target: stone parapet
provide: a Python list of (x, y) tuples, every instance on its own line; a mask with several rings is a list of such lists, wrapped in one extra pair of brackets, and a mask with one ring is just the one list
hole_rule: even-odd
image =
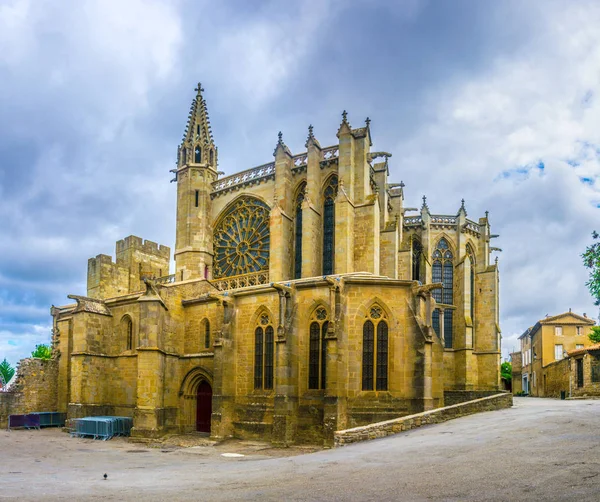
[(513, 400), (511, 393), (498, 393), (494, 395), (437, 409), (382, 422), (375, 423), (360, 427), (335, 432), (334, 443), (336, 447), (356, 442), (380, 438), (419, 427), (423, 425), (439, 423), (463, 416), (485, 411), (497, 410), (511, 407)]

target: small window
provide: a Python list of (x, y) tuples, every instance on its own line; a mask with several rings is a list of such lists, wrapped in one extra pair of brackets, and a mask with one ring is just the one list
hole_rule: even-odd
[(195, 207), (198, 207), (199, 205), (199, 190), (196, 190), (195, 193)]
[(210, 346), (210, 324), (207, 318), (205, 321), (204, 346), (207, 350)]
[(555, 344), (555, 360), (562, 360), (563, 358), (563, 345), (561, 344)]
[(555, 335), (558, 336), (562, 336), (562, 326), (556, 326), (555, 329)]
[(582, 328), (581, 326), (577, 326), (576, 329), (576, 335), (581, 335), (582, 333)]
[(582, 349), (584, 348), (584, 344), (576, 344), (576, 349)]
[(196, 146), (194, 152), (194, 162), (197, 163), (201, 163), (202, 161), (202, 152), (200, 146)]
[(214, 165), (214, 150), (211, 149), (210, 152), (210, 164), (213, 165)]
[(533, 383), (533, 387), (536, 387), (536, 373), (534, 370), (533, 375), (533, 380), (532, 378)]

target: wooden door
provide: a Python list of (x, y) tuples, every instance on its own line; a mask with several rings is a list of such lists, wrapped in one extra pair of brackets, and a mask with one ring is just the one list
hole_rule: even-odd
[(200, 432), (210, 432), (211, 428), (212, 400), (212, 388), (206, 381), (202, 381), (198, 387), (197, 396), (197, 407), (196, 430)]

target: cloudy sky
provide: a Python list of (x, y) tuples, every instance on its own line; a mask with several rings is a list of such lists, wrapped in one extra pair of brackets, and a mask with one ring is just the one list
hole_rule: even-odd
[(175, 247), (175, 186), (169, 182), (197, 80), (203, 83), (222, 169), (228, 174), (269, 161), (280, 129), (293, 152), (301, 152), (310, 122), (321, 145), (333, 144), (343, 108), (356, 128), (370, 116), (375, 150), (391, 151), (391, 181), (405, 181), (406, 206), (417, 206), (426, 193), (432, 213), (454, 214), (465, 197), (468, 215), (475, 220), (488, 209), (494, 233), (500, 233), (501, 315), (504, 354), (516, 347), (516, 337), (539, 318), (569, 310), (598, 316), (584, 284), (587, 276), (579, 258), (595, 228), (600, 231), (598, 177), (600, 173), (600, 3), (596, 1), (366, 0), (263, 1), (133, 0), (0, 0), (0, 357), (13, 363), (50, 338), (49, 305), (67, 303), (66, 294), (85, 294), (87, 259), (100, 253), (114, 255), (114, 241), (132, 234)]

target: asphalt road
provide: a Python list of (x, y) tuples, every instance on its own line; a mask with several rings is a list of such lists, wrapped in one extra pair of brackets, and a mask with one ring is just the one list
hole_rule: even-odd
[[(557, 500), (600, 501), (600, 400), (581, 400), (565, 401), (531, 398), (515, 398), (514, 408), (460, 418), (443, 424), (428, 426), (387, 438), (299, 456), (274, 456), (257, 448), (238, 446), (244, 457), (224, 457), (222, 453), (237, 453), (224, 447), (204, 446), (174, 450), (148, 449), (121, 441), (104, 442), (73, 439), (58, 431), (3, 432), (0, 436), (0, 499), (31, 500), (202, 500), (332, 501), (342, 500), (395, 501), (448, 500), (454, 501), (517, 500), (553, 501)], [(101, 477), (105, 471), (109, 476), (105, 482)], [(286, 455), (285, 449), (273, 455)]]

